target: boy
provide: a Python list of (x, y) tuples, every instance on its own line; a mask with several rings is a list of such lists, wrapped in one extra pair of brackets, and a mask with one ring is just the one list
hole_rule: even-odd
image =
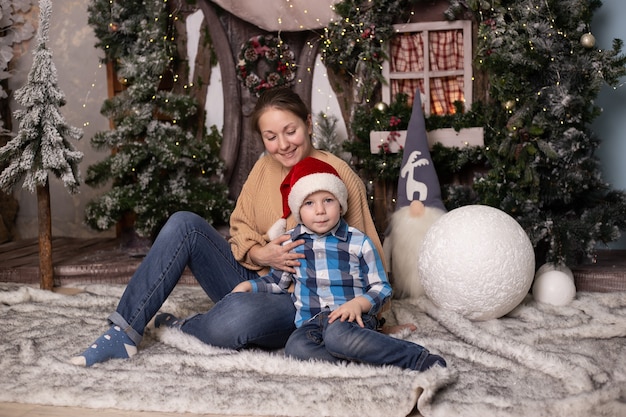
[(334, 362), (345, 360), (380, 365), (392, 365), (424, 372), (435, 365), (446, 367), (445, 359), (416, 344), (377, 332), (378, 322), (376, 316), (385, 302), (391, 295), (391, 287), (387, 279), (380, 256), (369, 238), (362, 232), (349, 226), (341, 216), (347, 209), (347, 190), (335, 169), (323, 161), (309, 157), (294, 166), (281, 184), (281, 194), (283, 198), (283, 217), (275, 226), (273, 234), (280, 233), (289, 214), (293, 214), (299, 224), (289, 232), (291, 239), (286, 242), (304, 239), (305, 244), (295, 248), (294, 252), (303, 253), (304, 257), (292, 265), (296, 273), (272, 269), (268, 275), (238, 284), (232, 292), (262, 292), (285, 293), (292, 284), (296, 286), (292, 296), (297, 310), (295, 320), (296, 329), (285, 345), (285, 355), (301, 359), (316, 359)]

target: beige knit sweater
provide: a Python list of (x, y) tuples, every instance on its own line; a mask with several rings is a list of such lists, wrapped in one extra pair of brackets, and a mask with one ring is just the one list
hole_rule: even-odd
[[(252, 270), (257, 270), (260, 275), (266, 274), (270, 269), (253, 264), (248, 255), (250, 248), (257, 244), (264, 245), (269, 241), (267, 232), (274, 223), (282, 217), (282, 200), (279, 187), (287, 172), (280, 163), (274, 160), (271, 156), (265, 155), (259, 159), (252, 169), (242, 189), (230, 219), (230, 237), (229, 241), (235, 258), (243, 265)], [(347, 163), (330, 153), (313, 149), (310, 156), (325, 161), (335, 168), (346, 185), (348, 192), (348, 210), (344, 217), (348, 224), (363, 231), (374, 243), (384, 261), (382, 246), (368, 207), (365, 186), (360, 178)], [(287, 219), (287, 230), (296, 226), (295, 221), (291, 215)]]

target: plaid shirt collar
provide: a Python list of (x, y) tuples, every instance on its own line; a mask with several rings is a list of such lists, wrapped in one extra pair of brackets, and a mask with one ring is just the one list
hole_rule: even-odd
[(348, 240), (348, 225), (346, 221), (341, 217), (339, 221), (330, 231), (323, 235), (319, 235), (312, 231), (303, 224), (299, 224), (292, 230), (291, 235), (291, 239), (295, 241), (296, 240), (304, 235), (308, 235), (313, 238), (318, 237), (322, 237), (330, 235), (334, 235), (338, 239), (344, 241)]

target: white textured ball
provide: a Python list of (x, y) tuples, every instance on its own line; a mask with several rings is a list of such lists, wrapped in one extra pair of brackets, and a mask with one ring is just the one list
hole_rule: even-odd
[(511, 216), (496, 208), (480, 205), (469, 205), (452, 210), (441, 217), (431, 226), (426, 235), (420, 251), (418, 266), (426, 295), (440, 308), (454, 311), (471, 320), (487, 320), (501, 317), (517, 307), (528, 293), (533, 281), (535, 264), (534, 250), (530, 241), (524, 230)]
[(533, 296), (536, 301), (557, 306), (563, 306), (569, 304), (575, 298), (576, 290), (573, 274), (571, 270), (565, 266), (557, 265), (550, 263), (546, 263), (537, 270), (532, 288), (532, 292)]

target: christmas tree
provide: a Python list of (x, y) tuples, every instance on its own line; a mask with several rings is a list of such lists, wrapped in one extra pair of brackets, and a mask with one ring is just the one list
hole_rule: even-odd
[(589, 28), (593, 13), (602, 5), (600, 0), (501, 0), (477, 2), (451, 1), (450, 15), (458, 16), (469, 8), (479, 25), (476, 66), (488, 75), (490, 110), (486, 115), (485, 140), (489, 172), (475, 180), (474, 188), (481, 203), (497, 207), (514, 216), (528, 233), (536, 249), (538, 265), (546, 261), (572, 265), (592, 256), (598, 244), (617, 240), (626, 225), (626, 194), (614, 190), (602, 179), (595, 153), (600, 141), (589, 128), (600, 109), (593, 103), (602, 85), (617, 85), (619, 78), (626, 74), (626, 58), (621, 54), (622, 40), (615, 40), (611, 49), (599, 50)]
[[(16, 52), (16, 46), (32, 37), (35, 31), (31, 23), (24, 18), (24, 15), (30, 11), (36, 0), (26, 0), (8, 1), (2, 0), (0, 3), (0, 99), (6, 99), (9, 95), (7, 80), (11, 78), (12, 74), (9, 66), (12, 60), (20, 56)], [(4, 130), (6, 126), (4, 118), (4, 104), (0, 109), (0, 131)]]
[[(177, 59), (173, 25), (174, 15), (169, 16), (167, 1), (157, 0), (130, 2), (96, 0), (89, 7), (89, 21), (99, 40), (97, 45), (103, 49), (106, 55), (105, 61), (112, 63), (125, 89), (119, 94), (103, 103), (102, 113), (112, 121), (114, 129), (96, 134), (90, 142), (96, 149), (111, 149), (111, 155), (100, 162), (89, 167), (86, 182), (94, 187), (113, 181), (112, 189), (88, 204), (86, 216), (88, 224), (99, 230), (109, 229), (130, 212), (135, 216), (134, 229), (140, 236), (152, 237), (172, 213), (179, 210), (190, 210), (202, 215), (209, 221), (224, 222), (228, 219), (233, 204), (227, 197), (227, 188), (222, 180), (223, 164), (218, 155), (221, 136), (215, 128), (209, 133), (192, 118), (200, 110), (192, 96), (173, 93), (171, 85), (180, 81), (173, 70), (173, 62)], [(196, 139), (195, 131), (199, 128), (203, 129), (200, 140)]]
[[(9, 81), (14, 73), (12, 67), (22, 54), (18, 52), (20, 44), (32, 38), (35, 34), (35, 28), (25, 17), (31, 10), (33, 5), (37, 3), (36, 0), (20, 0), (14, 1), (0, 0), (0, 147), (4, 146), (13, 136), (12, 131), (10, 103), (7, 99), (11, 94), (9, 87)], [(0, 191), (0, 243), (8, 241), (13, 238), (15, 226), (14, 222), (17, 214), (18, 206), (17, 200), (10, 194)], [(0, 164), (0, 171), (6, 167)]]
[(382, 65), (387, 57), (387, 42), (393, 33), (392, 24), (402, 22), (410, 13), (412, 3), (421, 2), (426, 0), (373, 0), (365, 2), (360, 0), (341, 0), (333, 6), (336, 14), (341, 18), (329, 23), (321, 38), (321, 58), (328, 71), (329, 81), (338, 99), (343, 118), (347, 121), (348, 135), (349, 140), (359, 140), (358, 135), (352, 132), (352, 123), (357, 109), (365, 107), (370, 110), (380, 98), (380, 85), (385, 82), (382, 71)]
[(0, 176), (0, 187), (8, 192), (21, 180), (24, 180), (22, 186), (32, 192), (37, 192), (38, 206), (39, 240), (41, 287), (50, 290), (53, 286), (53, 271), (52, 267), (50, 199), (48, 176), (49, 172), (61, 179), (65, 187), (72, 193), (77, 192), (80, 179), (78, 164), (82, 159), (83, 153), (73, 149), (69, 139), (79, 140), (82, 136), (82, 130), (67, 125), (59, 110), (65, 103), (65, 97), (58, 87), (57, 71), (52, 59), (52, 53), (47, 47), (48, 36), (52, 6), (50, 0), (40, 0), (40, 23), (32, 67), (28, 75), (27, 83), (14, 93), (16, 101), (26, 109), (14, 111), (14, 117), (19, 123), (19, 130), (16, 136), (0, 149), (0, 161), (9, 163)]

